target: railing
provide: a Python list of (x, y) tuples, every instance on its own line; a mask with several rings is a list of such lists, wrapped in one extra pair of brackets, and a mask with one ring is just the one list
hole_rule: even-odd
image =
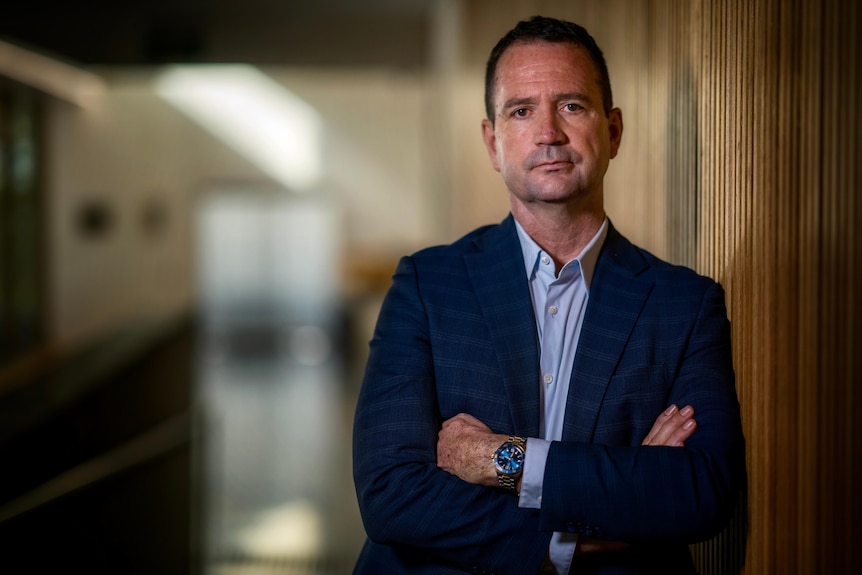
[(193, 323), (184, 318), (156, 325), (135, 325), (74, 353), (42, 353), (40, 361), (29, 361), (0, 372), (0, 497), (0, 572), (58, 572), (72, 566), (87, 568), (88, 573), (146, 572), (187, 574), (193, 570), (195, 497), (193, 490), (194, 417), (192, 387)]

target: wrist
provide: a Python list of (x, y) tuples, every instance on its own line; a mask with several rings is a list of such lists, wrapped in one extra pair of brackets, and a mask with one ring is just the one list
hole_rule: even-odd
[(505, 490), (515, 493), (520, 493), (521, 480), (526, 454), (526, 439), (514, 435), (509, 437), (497, 447), (492, 456), (498, 485)]

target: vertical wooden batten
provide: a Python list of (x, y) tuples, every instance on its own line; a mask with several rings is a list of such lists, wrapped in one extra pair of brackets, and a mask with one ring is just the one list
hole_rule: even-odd
[[(699, 167), (700, 222), (697, 269), (724, 283), (733, 333), (738, 386), (748, 447), (749, 519), (744, 573), (852, 573), (861, 567), (853, 548), (859, 537), (859, 498), (853, 486), (859, 482), (859, 432), (853, 416), (861, 408), (855, 387), (859, 372), (859, 252), (859, 124), (858, 117), (859, 10), (855, 3), (835, 0), (825, 3), (729, 0), (700, 3), (692, 22), (701, 32)], [(702, 573), (726, 573), (713, 554), (698, 555)]]

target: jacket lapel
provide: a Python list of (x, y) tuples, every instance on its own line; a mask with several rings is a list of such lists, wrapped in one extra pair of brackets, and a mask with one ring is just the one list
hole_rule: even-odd
[(513, 219), (511, 215), (500, 224), (474, 240), (476, 251), (465, 255), (467, 268), (500, 363), (514, 427), (512, 432), (524, 436), (537, 437), (539, 430), (539, 403), (538, 368), (539, 362), (537, 334), (530, 293), (526, 278), (523, 258)]
[(586, 313), (582, 326), (572, 372), (562, 435), (562, 440), (590, 442), (593, 438), (599, 411), (609, 383), (653, 285), (652, 281), (641, 276), (649, 265), (637, 249), (611, 226), (597, 264), (590, 291)]

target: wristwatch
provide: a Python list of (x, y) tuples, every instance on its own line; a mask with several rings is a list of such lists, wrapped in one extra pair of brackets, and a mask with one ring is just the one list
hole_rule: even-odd
[(504, 443), (497, 448), (492, 457), (495, 467), (500, 487), (507, 490), (514, 492), (516, 491), (516, 483), (523, 470), (525, 459), (526, 439), (515, 436), (511, 436)]

